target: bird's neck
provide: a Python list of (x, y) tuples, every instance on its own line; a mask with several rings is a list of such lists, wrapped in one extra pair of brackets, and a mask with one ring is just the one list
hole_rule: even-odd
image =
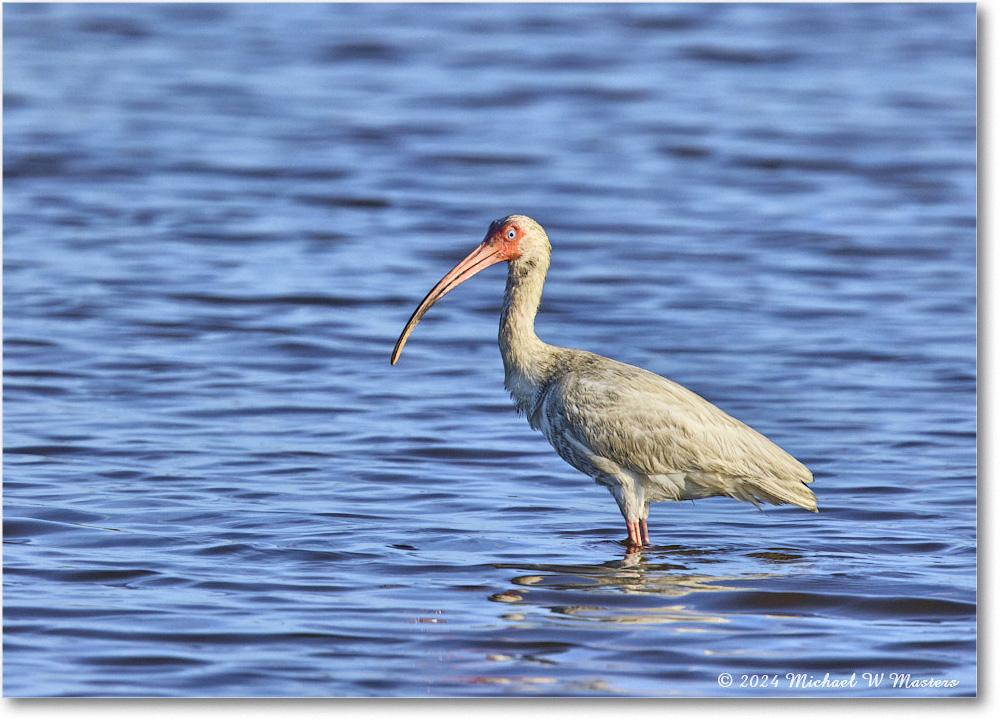
[(541, 299), (548, 264), (547, 259), (529, 260), (522, 259), (510, 262), (499, 331), (499, 344), (505, 370), (505, 386), (512, 395), (518, 410), (529, 414), (539, 393), (550, 373), (556, 348), (541, 341), (534, 332), (534, 321)]

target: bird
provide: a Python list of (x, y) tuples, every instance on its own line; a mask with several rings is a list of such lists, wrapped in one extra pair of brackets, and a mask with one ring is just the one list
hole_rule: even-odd
[(761, 434), (683, 386), (654, 373), (583, 350), (560, 347), (543, 342), (535, 333), (534, 324), (550, 262), (551, 244), (542, 226), (526, 215), (511, 215), (491, 222), (484, 240), (433, 287), (410, 316), (392, 351), (390, 362), (394, 367), (408, 338), (425, 313), (451, 290), (486, 268), (506, 260), (508, 271), (500, 318), (498, 341), (504, 368), (504, 383), (518, 413), (524, 415), (531, 427), (543, 434), (561, 458), (611, 492), (626, 523), (629, 548), (650, 544), (647, 520), (651, 502), (692, 500), (723, 495), (760, 507), (760, 501), (775, 505), (791, 504), (816, 513), (817, 499), (808, 486), (815, 479), (806, 466)]

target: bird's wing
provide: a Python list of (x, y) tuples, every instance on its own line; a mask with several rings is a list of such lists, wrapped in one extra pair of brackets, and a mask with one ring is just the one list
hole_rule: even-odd
[(544, 401), (540, 408), (546, 417), (546, 425), (589, 449), (596, 456), (610, 460), (622, 468), (648, 476), (680, 472), (738, 478), (761, 478), (806, 483), (812, 482), (812, 474), (799, 462), (762, 435), (682, 386), (645, 370), (578, 350), (578, 355), (543, 392)]

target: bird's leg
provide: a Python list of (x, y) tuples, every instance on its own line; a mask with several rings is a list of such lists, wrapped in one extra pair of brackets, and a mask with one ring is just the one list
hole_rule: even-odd
[(630, 546), (643, 546), (642, 535), (642, 527), (644, 526), (644, 522), (640, 520), (636, 520), (634, 521), (626, 521), (626, 524), (629, 538), (628, 538)]
[(628, 542), (630, 547), (642, 547), (644, 540), (648, 541), (644, 516), (648, 513), (648, 504), (645, 500), (642, 488), (633, 474), (620, 473), (616, 475), (606, 474), (600, 475), (595, 478), (596, 483), (606, 486), (615, 499), (625, 520), (628, 533)]

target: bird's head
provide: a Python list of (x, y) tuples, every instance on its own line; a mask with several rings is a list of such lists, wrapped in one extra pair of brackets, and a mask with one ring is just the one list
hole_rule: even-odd
[(535, 220), (523, 215), (512, 215), (493, 221), (482, 243), (499, 252), (499, 260), (514, 261), (524, 258), (533, 258), (541, 254), (548, 255), (550, 251), (548, 238), (543, 228)]
[(484, 239), (477, 248), (445, 275), (426, 296), (411, 316), (395, 345), (391, 358), (391, 364), (395, 364), (408, 337), (415, 326), (427, 311), (442, 297), (463, 282), (488, 267), (502, 261), (527, 268), (540, 266), (547, 270), (550, 247), (546, 233), (538, 223), (525, 215), (511, 215), (492, 222)]

